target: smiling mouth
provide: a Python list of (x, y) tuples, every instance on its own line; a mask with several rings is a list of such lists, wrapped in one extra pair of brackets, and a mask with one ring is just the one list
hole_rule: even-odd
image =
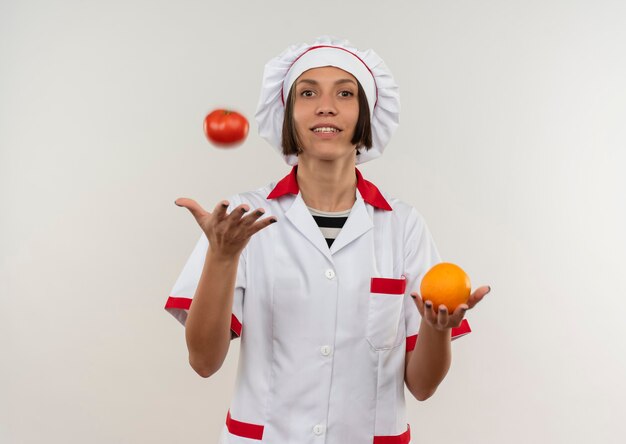
[(311, 131), (318, 133), (336, 133), (342, 131), (338, 129), (331, 127), (317, 127), (319, 128), (315, 128)]

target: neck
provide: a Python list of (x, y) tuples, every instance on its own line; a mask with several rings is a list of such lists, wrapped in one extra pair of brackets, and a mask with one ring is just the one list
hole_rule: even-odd
[(344, 211), (352, 208), (356, 199), (356, 183), (355, 164), (353, 158), (345, 162), (333, 161), (306, 160), (302, 158), (298, 162), (297, 175), (298, 184), (303, 200), (307, 206), (323, 211)]

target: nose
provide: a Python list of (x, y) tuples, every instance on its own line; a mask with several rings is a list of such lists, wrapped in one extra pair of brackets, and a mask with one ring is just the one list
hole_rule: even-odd
[(332, 98), (326, 95), (322, 95), (319, 100), (316, 112), (317, 115), (335, 115), (337, 111), (334, 102)]

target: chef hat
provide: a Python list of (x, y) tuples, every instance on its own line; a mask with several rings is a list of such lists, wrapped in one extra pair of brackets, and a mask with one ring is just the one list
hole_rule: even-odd
[[(285, 105), (291, 85), (303, 72), (316, 67), (332, 66), (345, 70), (354, 76), (362, 86), (367, 98), (370, 111), (372, 134), (372, 146), (368, 151), (364, 146), (358, 149), (357, 164), (379, 157), (383, 151), (399, 121), (399, 99), (398, 88), (391, 73), (380, 57), (373, 50), (359, 51), (346, 40), (342, 40), (328, 36), (318, 37), (312, 44), (292, 45), (265, 65), (261, 94), (255, 116), (259, 127), (259, 134), (269, 142), (282, 155), (281, 140)], [(298, 164), (298, 158), (294, 155), (282, 156), (289, 165)]]

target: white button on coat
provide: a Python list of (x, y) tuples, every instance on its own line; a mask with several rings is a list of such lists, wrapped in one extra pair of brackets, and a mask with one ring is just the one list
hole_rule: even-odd
[(316, 435), (322, 435), (324, 432), (324, 426), (320, 424), (318, 424), (313, 427), (313, 431), (315, 434)]
[(320, 351), (323, 356), (329, 356), (331, 353), (331, 347), (327, 345), (325, 345), (320, 348)]
[(335, 272), (333, 271), (335, 270), (329, 269), (327, 270), (326, 270), (325, 274), (328, 279), (331, 280), (335, 277)]

